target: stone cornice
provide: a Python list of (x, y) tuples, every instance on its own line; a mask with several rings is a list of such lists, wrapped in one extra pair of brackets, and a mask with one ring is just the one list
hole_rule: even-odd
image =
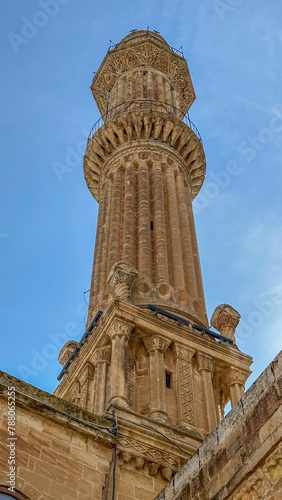
[(115, 442), (115, 437), (107, 431), (100, 428), (101, 427), (109, 428), (109, 422), (101, 417), (93, 414), (79, 407), (60, 398), (38, 388), (19, 379), (4, 372), (0, 371), (0, 393), (1, 397), (7, 397), (8, 387), (15, 387), (15, 392), (16, 406), (20, 405), (24, 407), (30, 408), (34, 411), (47, 417), (58, 421), (64, 425), (72, 426), (79, 429), (79, 432), (86, 434), (95, 434), (95, 438), (100, 438), (110, 444)]
[[(101, 172), (114, 153), (124, 152), (121, 148), (127, 145), (134, 150), (136, 147), (157, 148), (164, 146), (167, 152), (173, 150), (177, 155), (177, 160), (187, 172), (191, 180), (191, 186), (192, 200), (197, 195), (203, 183), (205, 176), (206, 167), (204, 150), (200, 141), (190, 127), (176, 117), (172, 117), (165, 113), (147, 110), (149, 111), (131, 111), (119, 116), (100, 127), (89, 142), (86, 151), (84, 159), (84, 171), (85, 179), (89, 189), (96, 200), (99, 201), (99, 181)], [(173, 134), (170, 133), (173, 128)]]

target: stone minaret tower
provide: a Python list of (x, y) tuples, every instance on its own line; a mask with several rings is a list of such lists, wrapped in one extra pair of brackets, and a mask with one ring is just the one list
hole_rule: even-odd
[(133, 303), (142, 307), (151, 303), (173, 312), (177, 312), (208, 327), (198, 248), (191, 202), (199, 192), (205, 176), (205, 157), (200, 137), (196, 128), (184, 118), (195, 98), (195, 94), (186, 60), (173, 50), (160, 35), (149, 32), (138, 32), (127, 36), (113, 50), (109, 51), (93, 80), (91, 88), (105, 124), (93, 132), (87, 148), (84, 163), (85, 178), (91, 192), (99, 204), (99, 212), (88, 321), (92, 320), (98, 309), (105, 310), (114, 297), (115, 289), (108, 277), (113, 265), (122, 260), (137, 270), (131, 291), (131, 299)]
[(119, 471), (131, 470), (134, 482), (139, 475), (154, 480), (156, 494), (223, 417), (225, 404), (230, 400), (233, 406), (243, 394), (245, 382), (250, 373), (251, 358), (237, 349), (234, 333), (240, 318), (239, 312), (225, 303), (216, 308), (211, 321), (220, 334), (209, 330), (192, 206), (192, 202), (203, 184), (205, 173), (205, 157), (201, 138), (196, 128), (185, 115), (196, 98), (186, 60), (157, 33), (149, 31), (137, 31), (127, 36), (115, 46), (111, 46), (92, 82), (91, 89), (102, 116), (91, 132), (84, 160), (84, 169), (87, 185), (99, 205), (99, 210), (87, 329), (80, 343), (69, 340), (62, 349), (59, 358), (63, 368), (55, 394), (99, 415), (115, 410), (118, 421), (117, 447)]

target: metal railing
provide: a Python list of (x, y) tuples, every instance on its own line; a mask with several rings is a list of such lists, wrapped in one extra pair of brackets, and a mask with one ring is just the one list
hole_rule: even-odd
[(202, 144), (202, 139), (199, 131), (190, 118), (188, 114), (184, 115), (184, 113), (180, 110), (174, 106), (168, 103), (160, 101), (147, 99), (141, 99), (137, 100), (133, 100), (125, 102), (111, 108), (103, 115), (98, 119), (91, 129), (89, 134), (87, 144), (98, 129), (105, 123), (114, 117), (118, 116), (124, 113), (132, 111), (156, 111), (164, 113), (172, 116), (184, 121), (193, 131)]
[(183, 47), (182, 46), (178, 49), (175, 48), (169, 45), (165, 42), (161, 40), (157, 37), (152, 34), (148, 29), (146, 33), (140, 34), (133, 37), (127, 40), (122, 41), (116, 44), (110, 40), (110, 43), (108, 51), (113, 50), (118, 47), (122, 47), (121, 46), (130, 42), (133, 40), (140, 38), (151, 38), (156, 40), (160, 43), (164, 45), (165, 47), (169, 47), (173, 52), (181, 56), (182, 57), (184, 57), (183, 51)]

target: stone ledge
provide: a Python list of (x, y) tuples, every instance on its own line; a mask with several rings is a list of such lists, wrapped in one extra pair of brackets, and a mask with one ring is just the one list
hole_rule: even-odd
[(15, 387), (16, 403), (30, 408), (50, 418), (57, 420), (65, 420), (68, 425), (80, 426), (86, 433), (98, 433), (100, 438), (106, 441), (110, 444), (114, 444), (116, 438), (108, 432), (100, 427), (110, 428), (111, 425), (108, 420), (93, 414), (87, 411), (36, 387), (21, 380), (4, 372), (0, 371), (0, 395), (7, 396), (8, 387)]

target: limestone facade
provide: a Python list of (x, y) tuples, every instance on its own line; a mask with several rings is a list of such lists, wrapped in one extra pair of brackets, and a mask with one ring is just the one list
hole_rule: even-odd
[(255, 382), (226, 417), (206, 439), (196, 452), (161, 493), (157, 496), (155, 500), (259, 500), (277, 500), (282, 498), (282, 413), (281, 409), (282, 369), (282, 351), (279, 354)]

